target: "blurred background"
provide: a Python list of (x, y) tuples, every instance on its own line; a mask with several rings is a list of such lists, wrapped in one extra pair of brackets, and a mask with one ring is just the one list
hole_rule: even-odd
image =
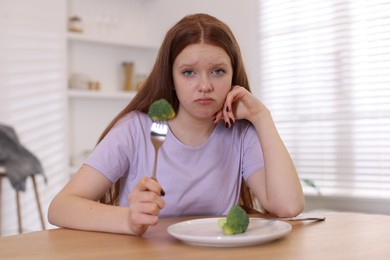
[[(47, 180), (38, 175), (36, 179), (43, 212), (46, 220), (47, 208), (52, 198), (78, 169), (95, 145), (98, 138), (109, 122), (133, 97), (152, 68), (159, 46), (167, 30), (184, 15), (201, 12), (216, 16), (230, 26), (240, 44), (250, 81), (252, 92), (269, 107), (279, 130), (295, 162), (305, 191), (307, 203), (306, 211), (321, 210), (354, 211), (384, 214), (390, 214), (390, 19), (390, 1), (336, 0), (331, 1), (311, 0), (196, 0), (56, 0), (0, 0), (0, 123), (14, 128), (22, 144), (38, 157), (42, 164)], [(4, 178), (1, 184), (1, 235), (10, 235), (19, 232), (14, 187)], [(41, 229), (31, 180), (27, 178), (25, 191), (20, 194), (23, 225), (23, 233)]]

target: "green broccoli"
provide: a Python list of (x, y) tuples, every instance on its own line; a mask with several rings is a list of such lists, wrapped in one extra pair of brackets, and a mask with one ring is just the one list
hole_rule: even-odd
[(163, 99), (159, 99), (151, 104), (148, 111), (148, 114), (151, 119), (155, 121), (167, 121), (173, 119), (175, 116), (175, 112), (170, 104), (167, 100)]
[(230, 210), (227, 215), (226, 218), (219, 219), (218, 224), (219, 226), (222, 230), (225, 235), (231, 235), (244, 233), (247, 229), (249, 224), (249, 217), (245, 211), (239, 206), (238, 205), (234, 205)]

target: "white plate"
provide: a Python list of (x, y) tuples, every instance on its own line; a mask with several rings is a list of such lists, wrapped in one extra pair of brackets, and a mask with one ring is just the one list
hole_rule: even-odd
[(248, 228), (245, 233), (233, 235), (224, 235), (221, 229), (218, 225), (218, 220), (221, 218), (206, 218), (202, 219), (198, 219), (180, 222), (169, 226), (167, 230), (170, 235), (189, 244), (200, 246), (219, 247), (232, 247), (256, 245), (272, 241), (289, 234), (292, 228), (291, 224), (282, 221), (257, 218), (250, 218), (250, 222)]

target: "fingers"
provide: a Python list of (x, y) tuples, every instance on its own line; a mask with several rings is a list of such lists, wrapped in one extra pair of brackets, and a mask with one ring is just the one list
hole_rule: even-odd
[(231, 90), (227, 95), (225, 100), (224, 109), (225, 114), (230, 113), (232, 114), (233, 108), (233, 101), (236, 94), (237, 96), (237, 89), (240, 87), (238, 86), (233, 86)]
[(241, 88), (238, 86), (234, 86), (228, 94), (227, 94), (224, 105), (217, 113), (215, 113), (213, 122), (216, 123), (223, 119), (227, 128), (230, 128), (233, 124), (235, 122), (236, 118), (233, 111), (234, 111), (234, 106), (235, 96), (237, 91), (236, 88)]
[(224, 111), (224, 109), (228, 109), (225, 105), (222, 110), (218, 111), (215, 115), (213, 122), (216, 123), (223, 119), (225, 123), (226, 128), (230, 128), (233, 124), (235, 121), (235, 119), (233, 113), (231, 113), (231, 117), (230, 118), (228, 114), (227, 116), (228, 111)]
[(162, 188), (161, 186), (156, 179), (152, 178), (149, 178), (145, 176), (143, 177), (142, 177), (135, 188), (143, 191), (148, 191), (153, 192), (160, 196), (161, 194), (161, 196), (165, 195), (165, 193)]
[[(160, 185), (160, 194), (161, 196), (165, 196), (165, 192), (161, 187)], [(158, 182), (156, 178), (154, 177), (150, 178), (154, 180), (157, 182)]]
[(234, 86), (231, 91), (230, 91), (226, 97), (225, 101), (224, 108), (222, 111), (222, 116), (225, 122), (226, 127), (229, 128), (233, 125), (236, 119), (236, 117), (234, 113), (236, 109), (237, 104), (236, 106), (235, 102), (240, 99), (245, 95), (240, 92), (240, 86)]
[(218, 111), (214, 116), (214, 120), (213, 121), (214, 123), (218, 123), (223, 117), (223, 111), (222, 110)]
[(240, 86), (234, 86), (231, 90), (227, 95), (225, 100), (224, 107), (222, 111), (223, 113), (222, 117), (225, 122), (226, 126), (230, 128), (236, 120), (241, 119), (246, 119), (252, 122), (257, 121), (262, 111), (267, 111), (267, 109), (262, 102), (246, 89)]
[(165, 202), (160, 195), (161, 187), (158, 182), (150, 178), (146, 177), (142, 177), (133, 191), (129, 194), (128, 199), (130, 209), (129, 220), (130, 225), (133, 230), (136, 234), (145, 232), (147, 227), (151, 225), (156, 225), (158, 221), (158, 217), (161, 209), (165, 206)]
[(151, 178), (145, 177), (144, 175), (138, 183), (134, 190), (129, 196), (129, 201), (143, 203), (154, 203), (159, 207), (157, 208), (161, 209), (165, 206), (165, 202), (161, 197), (160, 195), (162, 190), (160, 184), (156, 181)]

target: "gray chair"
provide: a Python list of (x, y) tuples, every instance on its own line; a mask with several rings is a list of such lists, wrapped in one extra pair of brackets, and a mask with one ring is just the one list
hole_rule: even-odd
[(31, 178), (32, 180), (36, 201), (41, 222), (42, 229), (45, 230), (45, 224), (41, 207), (35, 175), (41, 174), (46, 182), (46, 178), (43, 171), (41, 164), (37, 157), (34, 155), (22, 145), (21, 145), (13, 128), (5, 125), (0, 124), (0, 234), (1, 236), (2, 198), (2, 178), (8, 178), (13, 188), (15, 189), (16, 197), (18, 224), (18, 229), (19, 233), (23, 232), (22, 224), (20, 198), (20, 191), (25, 191), (27, 178)]

